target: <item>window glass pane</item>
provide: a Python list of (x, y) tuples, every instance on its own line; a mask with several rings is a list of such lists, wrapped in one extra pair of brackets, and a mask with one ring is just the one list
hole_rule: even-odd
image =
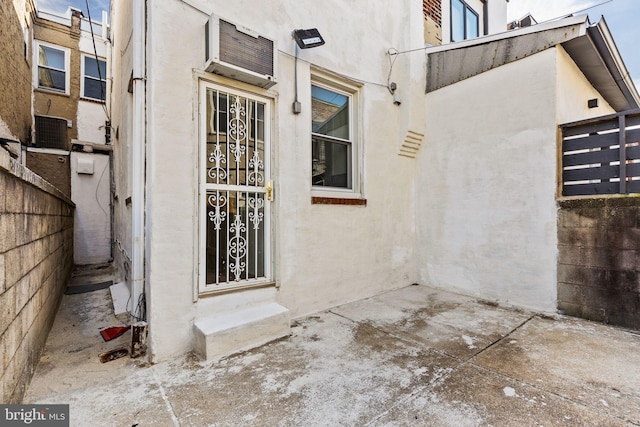
[(94, 58), (89, 57), (85, 57), (85, 67), (84, 71), (86, 76), (90, 76), (95, 78), (99, 78), (105, 80), (106, 78), (106, 62), (101, 60), (97, 60)]
[(40, 66), (38, 70), (39, 78), (39, 87), (49, 88), (64, 91), (65, 89), (65, 73), (61, 71), (53, 70), (41, 67)]
[(471, 38), (475, 38), (479, 36), (479, 17), (469, 9), (467, 9), (466, 14), (466, 19), (467, 39)]
[[(227, 131), (228, 100), (229, 96), (225, 93), (215, 92), (217, 93), (217, 97), (215, 105), (214, 117), (215, 121), (214, 126), (214, 130), (226, 136)], [(226, 147), (226, 137), (222, 139)]]
[(258, 104), (257, 119), (257, 137), (258, 141), (264, 141), (264, 113), (265, 105), (263, 104)]
[(84, 96), (90, 98), (102, 100), (106, 99), (105, 98), (106, 86), (104, 81), (88, 78), (84, 78)]
[(464, 15), (464, 10), (465, 6), (463, 2), (459, 0), (451, 0), (451, 32), (452, 42), (461, 41), (465, 39), (464, 28), (465, 28)]
[(350, 170), (351, 154), (351, 145), (347, 144), (324, 140), (320, 138), (312, 138), (312, 186), (323, 186), (343, 188), (351, 188)]
[(249, 137), (252, 144), (256, 141), (259, 142), (264, 141), (264, 104), (255, 102), (251, 104), (250, 119), (248, 124), (249, 128)]
[(40, 45), (39, 48), (39, 65), (55, 68), (61, 70), (65, 71), (65, 62), (64, 51)]
[(349, 139), (350, 135), (349, 124), (349, 107), (348, 103), (349, 99), (347, 96), (316, 86), (312, 86), (312, 132), (320, 134), (345, 139)]

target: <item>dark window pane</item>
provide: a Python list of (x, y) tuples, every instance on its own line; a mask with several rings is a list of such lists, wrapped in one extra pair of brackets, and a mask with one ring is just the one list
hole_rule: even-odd
[(102, 100), (104, 101), (105, 97), (106, 90), (106, 86), (104, 81), (97, 80), (89, 78), (85, 78), (84, 89), (84, 96), (90, 98)]
[(97, 60), (91, 57), (85, 57), (85, 69), (84, 71), (86, 76), (90, 76), (95, 78), (105, 80), (106, 78), (106, 62), (101, 60)]
[(39, 65), (41, 65), (61, 70), (65, 70), (65, 55), (64, 51), (40, 45), (39, 48)]
[(339, 143), (318, 138), (312, 138), (312, 185), (343, 188), (351, 188), (350, 170), (351, 154), (351, 144)]
[(320, 134), (345, 139), (349, 139), (350, 134), (349, 127), (349, 97), (317, 86), (312, 86), (312, 132)]
[(461, 41), (465, 39), (465, 32), (464, 34), (465, 27), (464, 12), (465, 6), (463, 2), (459, 0), (451, 0), (451, 32), (452, 42)]
[[(218, 100), (218, 115), (216, 119), (216, 130), (226, 135), (227, 130), (228, 116), (228, 94), (224, 93), (219, 93)], [(226, 137), (224, 140), (226, 144)]]
[(39, 87), (49, 88), (58, 90), (65, 91), (65, 72), (39, 67), (38, 71), (39, 75)]

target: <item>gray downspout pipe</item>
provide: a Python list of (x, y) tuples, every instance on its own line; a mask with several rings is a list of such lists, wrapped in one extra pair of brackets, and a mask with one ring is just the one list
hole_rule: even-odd
[(481, 0), (483, 4), (483, 34), (481, 35), (488, 35), (489, 33), (488, 8), (488, 0)]

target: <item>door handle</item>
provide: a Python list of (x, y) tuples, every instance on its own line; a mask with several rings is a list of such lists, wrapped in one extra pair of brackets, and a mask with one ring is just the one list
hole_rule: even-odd
[(273, 191), (272, 182), (270, 179), (267, 183), (266, 190), (266, 196), (268, 201), (271, 201), (273, 197)]

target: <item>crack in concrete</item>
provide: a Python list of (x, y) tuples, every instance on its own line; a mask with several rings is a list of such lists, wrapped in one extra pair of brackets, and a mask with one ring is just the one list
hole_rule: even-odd
[[(522, 383), (541, 393), (546, 393), (554, 396), (562, 400), (576, 404), (589, 409), (589, 405), (585, 402), (575, 399), (552, 390), (540, 387), (534, 383), (527, 382), (524, 378), (517, 378), (477, 364), (473, 362), (476, 357), (490, 348), (496, 345), (507, 338), (533, 319), (536, 318), (554, 321), (557, 319), (541, 314), (534, 314), (520, 324), (502, 337), (496, 340), (467, 360), (462, 362), (453, 369), (455, 370), (464, 365), (469, 364), (480, 370), (511, 380)], [(615, 414), (609, 414), (614, 418), (636, 426), (640, 426), (640, 423), (634, 421)]]
[[(508, 338), (532, 320), (538, 316), (538, 314), (533, 314), (502, 336), (495, 340), (467, 359), (461, 358), (433, 348), (422, 342), (406, 336), (401, 336), (392, 333), (382, 327), (374, 325), (366, 321), (358, 321), (328, 309), (328, 312), (356, 324), (364, 324), (386, 335), (410, 344), (422, 347), (439, 354), (452, 358), (457, 362), (448, 372), (429, 384), (418, 388), (412, 393), (399, 400), (388, 408), (371, 419), (365, 425), (369, 426), (386, 416), (395, 408), (423, 393), (435, 385), (443, 383), (456, 372), (466, 365), (472, 365), (476, 368), (483, 371), (489, 372), (509, 380), (525, 383), (532, 388), (542, 393), (548, 393), (566, 401), (586, 407), (584, 403), (567, 397), (552, 391), (546, 390), (528, 383), (522, 379), (509, 376), (499, 372), (474, 363), (474, 360), (480, 355), (498, 344)], [(623, 419), (614, 415), (615, 418), (637, 425), (631, 421)]]
[[(369, 420), (365, 425), (370, 426), (390, 413), (395, 408), (426, 392), (435, 385), (441, 384), (464, 366), (471, 365), (475, 368), (509, 380), (525, 384), (540, 393), (553, 395), (559, 399), (575, 404), (588, 409), (589, 405), (584, 402), (548, 389), (542, 388), (533, 383), (528, 382), (522, 378), (517, 378), (477, 364), (474, 361), (477, 357), (494, 347), (511, 336), (535, 318), (548, 319), (545, 315), (537, 313), (531, 315), (504, 335), (495, 340), (467, 359), (461, 358), (431, 347), (425, 343), (407, 336), (394, 334), (387, 330), (382, 326), (377, 326), (367, 321), (359, 321), (328, 309), (327, 312), (342, 318), (355, 324), (366, 325), (388, 336), (410, 344), (415, 345), (441, 355), (454, 359), (456, 362), (450, 370), (427, 385), (421, 386), (409, 394), (400, 399), (386, 409)], [(613, 414), (608, 414), (613, 418), (630, 424), (636, 426), (640, 426), (640, 423), (634, 421), (619, 415)], [(556, 320), (552, 318), (549, 320)]]
[(169, 399), (161, 382), (157, 376), (156, 372), (152, 369), (152, 374), (157, 384), (162, 398), (172, 419), (173, 423), (175, 427), (181, 427), (181, 424)]
[(350, 318), (344, 315), (328, 310), (328, 312), (349, 321), (354, 323), (368, 326), (388, 336), (410, 344), (419, 346), (420, 347), (425, 347), (429, 350), (440, 355), (444, 356), (449, 357), (456, 360), (463, 361), (463, 359), (447, 353), (441, 350), (433, 348), (429, 346), (423, 342), (412, 338), (408, 336), (394, 334), (384, 329), (369, 322), (365, 321), (358, 321)]
[(470, 362), (475, 366), (472, 362), (476, 357), (488, 350), (499, 343), (504, 340), (522, 327), (529, 322), (538, 315), (534, 314), (529, 317), (503, 336), (492, 342), (488, 345), (463, 362), (461, 366)]
[[(420, 395), (430, 391), (433, 387), (443, 383), (462, 366), (468, 361), (429, 346), (424, 342), (405, 336), (394, 334), (378, 326), (366, 321), (358, 321), (336, 312), (329, 310), (327, 312), (337, 316), (353, 323), (367, 326), (397, 340), (426, 349), (442, 356), (448, 357), (456, 361), (455, 365), (451, 368), (447, 369), (447, 372), (432, 380), (426, 385), (418, 387), (411, 393), (398, 400), (385, 410), (379, 413), (363, 425), (370, 426), (392, 412), (394, 408), (399, 407), (403, 404), (410, 401)], [(532, 316), (510, 332), (509, 335), (530, 320)]]

